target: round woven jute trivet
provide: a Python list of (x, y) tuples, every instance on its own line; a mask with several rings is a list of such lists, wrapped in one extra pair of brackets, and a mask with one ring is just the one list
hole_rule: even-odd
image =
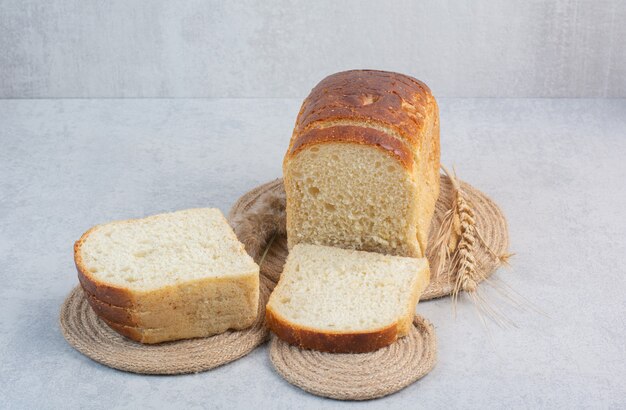
[(257, 321), (250, 328), (239, 331), (228, 331), (222, 334), (206, 338), (200, 338), (149, 345), (138, 343), (118, 334), (104, 323), (92, 310), (80, 286), (75, 287), (61, 307), (60, 327), (67, 342), (80, 352), (95, 361), (116, 369), (141, 374), (175, 374), (196, 373), (212, 369), (240, 358), (247, 354), (267, 340), (269, 333), (265, 325), (265, 306), (270, 294), (271, 282), (261, 276), (260, 287), (259, 310)]
[[(285, 194), (282, 179), (278, 179), (257, 187), (243, 195), (232, 207), (229, 214), (229, 219), (240, 240), (246, 244), (245, 238), (255, 235), (255, 232), (267, 231), (267, 227), (257, 226), (265, 221), (272, 218), (253, 218), (259, 215), (267, 215), (273, 212), (284, 212), (284, 206), (276, 206), (275, 202), (284, 200)], [(465, 182), (461, 182), (461, 189), (473, 209), (476, 226), (487, 246), (497, 255), (505, 254), (508, 248), (508, 232), (506, 220), (498, 206), (486, 195)], [(288, 253), (286, 235), (280, 233), (274, 237), (261, 266), (261, 273), (277, 284)], [(438, 231), (445, 213), (451, 208), (454, 197), (453, 187), (448, 177), (441, 174), (440, 185), (440, 192), (431, 225), (429, 243), (434, 243), (433, 239)], [(454, 273), (447, 265), (436, 277), (431, 277), (431, 283), (422, 295), (420, 301), (451, 295), (454, 285)], [(501, 262), (483, 246), (474, 246), (474, 255), (478, 277), (487, 278), (500, 266)], [(434, 266), (434, 250), (429, 248), (426, 255), (431, 265)], [(276, 227), (277, 232), (284, 232), (284, 227)], [(257, 261), (261, 260), (261, 255), (253, 255)], [(284, 218), (274, 218), (280, 220), (284, 223)]]
[(325, 353), (311, 350), (302, 350), (272, 336), (270, 348), (270, 356), (273, 366), (280, 375), (290, 383), (312, 394), (340, 400), (367, 400), (382, 397), (396, 392), (410, 385), (430, 372), (435, 365), (437, 356), (436, 339), (433, 325), (425, 319), (417, 315), (414, 319), (413, 326), (409, 334), (389, 346), (370, 353), (348, 354)]

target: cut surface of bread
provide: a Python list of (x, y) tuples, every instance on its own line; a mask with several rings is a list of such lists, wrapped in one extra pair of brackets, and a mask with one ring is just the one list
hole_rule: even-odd
[[(246, 252), (219, 210), (215, 209), (191, 209), (134, 220), (122, 221), (97, 226), (87, 231), (75, 245), (74, 254), (80, 282), (94, 311), (115, 329), (119, 331), (121, 326), (133, 328), (134, 332), (119, 332), (138, 341), (150, 343), (193, 337), (209, 336), (231, 329), (241, 329), (251, 326), (257, 316), (259, 292), (259, 268)], [(150, 329), (168, 329), (164, 331), (146, 331)], [(147, 332), (151, 337), (138, 336)]]
[(296, 243), (308, 243), (386, 253), (417, 256), (422, 255), (417, 239), (417, 226), (412, 217), (416, 212), (416, 186), (410, 175), (394, 158), (379, 150), (363, 145), (335, 142), (315, 146), (293, 158), (288, 167), (289, 176), (285, 180), (286, 190), (290, 192), (288, 212), (289, 241), (292, 245)]
[(299, 243), (307, 243), (370, 251), (403, 256), (420, 257), (425, 255), (429, 228), (439, 190), (439, 121), (437, 104), (428, 87), (414, 78), (400, 74), (373, 70), (353, 70), (332, 75), (321, 81), (304, 100), (283, 165), (283, 170), (287, 202), (287, 222), (288, 244), (290, 248)]
[(408, 333), (414, 316), (415, 307), (421, 294), (429, 283), (430, 274), (427, 260), (336, 248), (316, 245), (298, 244), (291, 250), (279, 281), (268, 302), (266, 312), (268, 326), (279, 338), (302, 348), (333, 352), (363, 352), (372, 351), (388, 345)]

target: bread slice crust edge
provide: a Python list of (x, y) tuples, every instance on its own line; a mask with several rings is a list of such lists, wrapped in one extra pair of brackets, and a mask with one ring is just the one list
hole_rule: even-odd
[(333, 332), (327, 331), (321, 332), (318, 330), (292, 324), (274, 311), (269, 304), (266, 308), (266, 322), (268, 327), (282, 340), (303, 349), (309, 349), (332, 353), (364, 353), (374, 351), (389, 345), (396, 341), (398, 337), (398, 323), (396, 322), (388, 326), (369, 332)]

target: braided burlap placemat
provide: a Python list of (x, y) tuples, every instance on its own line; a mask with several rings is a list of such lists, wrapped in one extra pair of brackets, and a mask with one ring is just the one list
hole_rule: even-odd
[(88, 303), (80, 286), (75, 287), (61, 307), (60, 327), (67, 342), (80, 352), (95, 361), (116, 369), (141, 374), (175, 374), (194, 373), (209, 370), (240, 358), (247, 354), (268, 339), (268, 331), (265, 325), (265, 306), (270, 294), (270, 289), (274, 285), (261, 275), (258, 318), (251, 328), (239, 331), (228, 331), (222, 334), (206, 338), (200, 338), (149, 345), (140, 344), (118, 334), (97, 317)]
[[(229, 214), (229, 220), (238, 237), (245, 245), (249, 253), (259, 262), (263, 253), (267, 251), (261, 266), (261, 273), (276, 284), (288, 254), (284, 223), (285, 194), (281, 178), (255, 188), (242, 196), (232, 207)], [(461, 182), (461, 188), (473, 210), (476, 227), (485, 243), (494, 253), (490, 253), (485, 246), (475, 246), (474, 253), (477, 273), (481, 280), (490, 276), (502, 263), (495, 255), (505, 254), (508, 248), (508, 231), (506, 221), (498, 206), (484, 194), (465, 182)], [(445, 213), (451, 208), (454, 197), (453, 187), (448, 177), (442, 175), (440, 182), (440, 193), (431, 225), (429, 243), (433, 244)], [(436, 277), (432, 277), (430, 285), (421, 296), (422, 301), (449, 295), (453, 291), (455, 274), (447, 264)], [(434, 266), (435, 252), (429, 247), (426, 255), (431, 265)], [(271, 242), (269, 249), (265, 249), (270, 240)]]
[(270, 356), (273, 365), (277, 372), (290, 383), (316, 395), (342, 400), (366, 400), (382, 397), (396, 392), (410, 385), (430, 372), (436, 363), (436, 338), (433, 326), (426, 320), (416, 315), (411, 330), (407, 336), (389, 346), (370, 353), (356, 354), (340, 354), (326, 353), (310, 350), (301, 350), (273, 336), (271, 341)]

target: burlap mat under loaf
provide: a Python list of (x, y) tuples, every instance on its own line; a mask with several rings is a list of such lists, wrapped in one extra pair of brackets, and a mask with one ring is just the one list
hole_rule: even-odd
[[(498, 255), (506, 253), (508, 246), (508, 231), (506, 221), (502, 213), (496, 204), (484, 194), (465, 182), (461, 182), (461, 187), (474, 212), (477, 228), (488, 246)], [(242, 232), (236, 224), (240, 221), (244, 221), (250, 212), (268, 212), (265, 199), (270, 196), (284, 199), (284, 190), (282, 179), (278, 179), (253, 189), (241, 197), (233, 206), (229, 214), (229, 219), (238, 236), (254, 234), (247, 232)], [(261, 273), (276, 283), (279, 278), (288, 253), (286, 235), (279, 235), (274, 240), (261, 266)], [(449, 178), (441, 174), (440, 187), (440, 193), (430, 230), (431, 239), (428, 243), (433, 243), (432, 237), (437, 233), (445, 212), (450, 209), (453, 198), (453, 190)], [(422, 295), (420, 300), (426, 300), (444, 296), (451, 294), (453, 287), (453, 273), (446, 268), (435, 278), (431, 278), (431, 283)], [(495, 271), (501, 262), (488, 253), (484, 246), (476, 246), (474, 256), (477, 262), (477, 270), (480, 276), (487, 278)], [(433, 253), (430, 247), (427, 251), (427, 255), (432, 267), (433, 263)], [(255, 229), (252, 225), (248, 224), (246, 230)]]
[(60, 324), (63, 335), (69, 344), (88, 357), (107, 366), (124, 371), (143, 374), (177, 374), (194, 373), (209, 370), (242, 357), (267, 340), (269, 333), (265, 325), (265, 306), (269, 297), (271, 284), (266, 278), (261, 277), (260, 285), (259, 312), (257, 320), (250, 328), (239, 331), (228, 331), (222, 334), (206, 338), (201, 338), (147, 345), (135, 342), (118, 334), (97, 317), (88, 303), (80, 286), (75, 287), (61, 307)]
[(426, 320), (416, 315), (410, 333), (391, 345), (371, 353), (353, 354), (340, 354), (326, 353), (310, 350), (303, 350), (290, 345), (273, 335), (270, 348), (270, 358), (277, 372), (290, 383), (316, 395), (342, 400), (368, 400), (392, 394), (410, 385), (430, 372), (436, 363), (436, 338), (433, 326)]

